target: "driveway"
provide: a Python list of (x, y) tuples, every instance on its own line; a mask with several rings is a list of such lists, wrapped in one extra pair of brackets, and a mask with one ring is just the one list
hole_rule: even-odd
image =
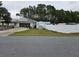
[(15, 32), (24, 31), (24, 30), (28, 30), (28, 28), (23, 28), (19, 27), (21, 28), (15, 28), (7, 30), (1, 31), (0, 32), (0, 36), (3, 36), (1, 37), (7, 36)]

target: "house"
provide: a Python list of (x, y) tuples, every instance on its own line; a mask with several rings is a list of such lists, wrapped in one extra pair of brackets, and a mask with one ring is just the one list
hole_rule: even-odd
[(50, 25), (50, 22), (46, 22), (40, 21), (38, 22), (34, 20), (27, 18), (17, 18), (19, 19), (14, 19), (10, 22), (12, 23), (9, 23), (9, 26), (14, 27), (20, 27), (33, 28), (40, 28), (38, 29), (44, 28), (45, 25)]
[(28, 18), (21, 18), (17, 20), (13, 20), (12, 23), (14, 23), (14, 26), (17, 27), (23, 27), (34, 28), (36, 25), (36, 21)]

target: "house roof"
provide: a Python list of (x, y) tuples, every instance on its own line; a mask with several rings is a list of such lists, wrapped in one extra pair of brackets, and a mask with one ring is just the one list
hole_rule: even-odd
[(14, 20), (11, 22), (22, 23), (33, 23), (37, 21), (27, 18), (19, 18), (21, 19)]

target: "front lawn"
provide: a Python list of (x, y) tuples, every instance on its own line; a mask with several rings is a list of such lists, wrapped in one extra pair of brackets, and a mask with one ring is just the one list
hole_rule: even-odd
[(19, 32), (15, 32), (14, 34), (11, 34), (11, 36), (79, 36), (79, 33), (73, 33), (67, 34), (58, 32), (46, 30), (44, 29), (31, 29), (23, 31)]

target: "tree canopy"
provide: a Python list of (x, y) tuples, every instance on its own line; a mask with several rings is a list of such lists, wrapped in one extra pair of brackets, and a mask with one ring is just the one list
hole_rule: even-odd
[(9, 24), (11, 22), (12, 18), (10, 17), (10, 13), (8, 11), (5, 7), (2, 7), (2, 1), (0, 1), (0, 20), (5, 20), (1, 23), (4, 23)]
[(36, 8), (36, 6), (31, 6), (24, 8), (21, 9), (20, 14), (24, 16), (22, 17), (28, 18), (35, 19), (33, 20), (40, 21), (48, 21), (54, 24), (63, 23), (69, 24), (70, 23), (79, 23), (79, 11), (66, 11), (62, 9), (61, 10), (57, 10), (54, 6), (50, 5), (40, 4), (38, 4)]

